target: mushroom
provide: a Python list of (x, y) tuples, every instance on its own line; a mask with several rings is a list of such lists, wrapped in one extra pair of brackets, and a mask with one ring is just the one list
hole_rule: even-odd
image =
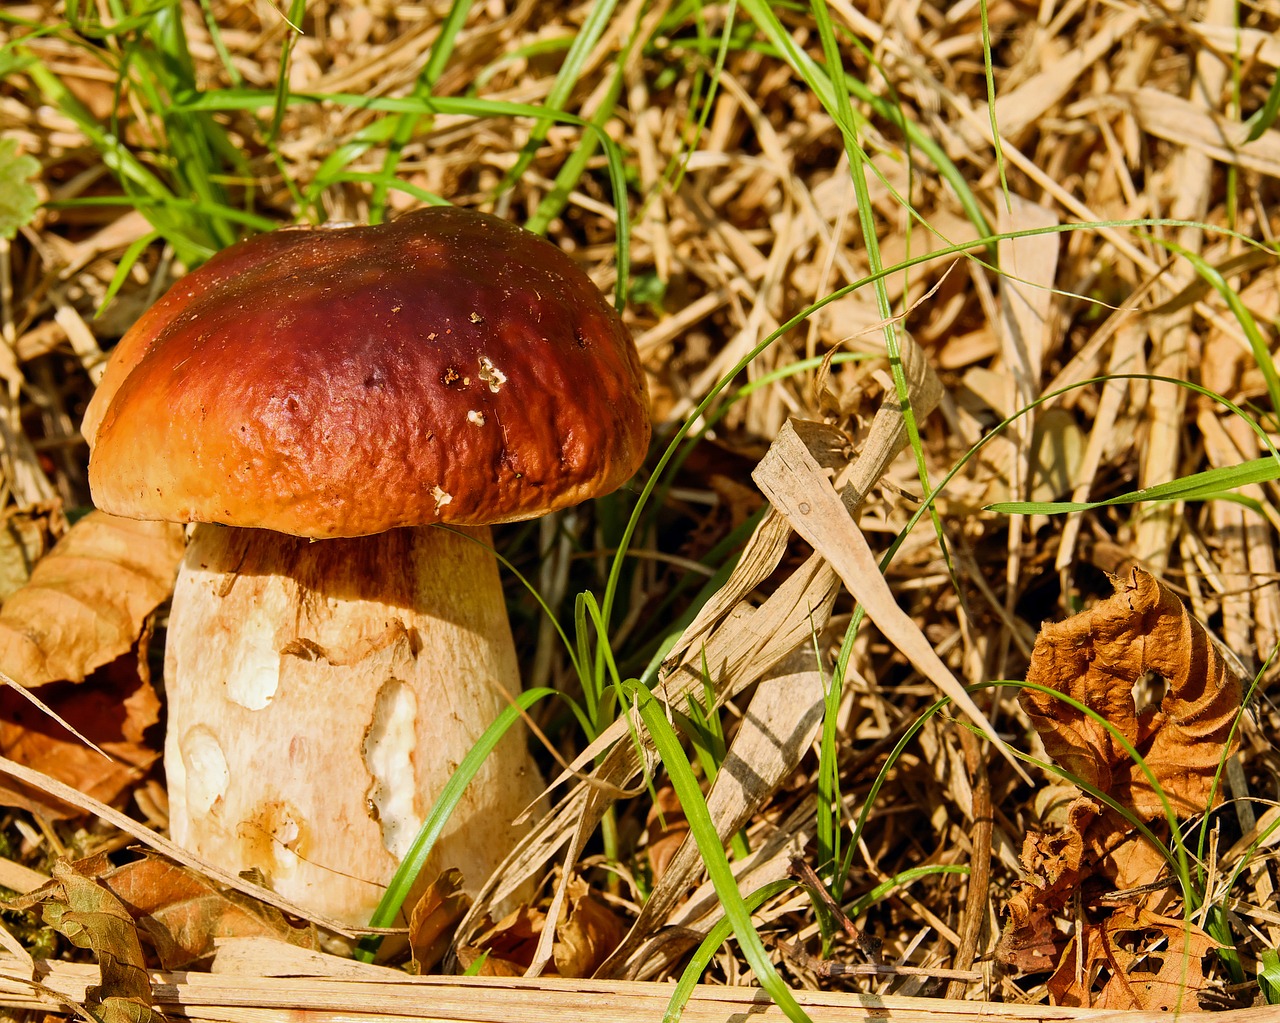
[[(197, 523), (178, 577), (169, 620), (165, 674), (168, 714), (165, 759), (174, 841), (233, 871), (257, 868), (277, 891), (321, 915), (354, 923), (366, 921), (444, 782), (519, 687), (518, 667), (487, 525), (530, 518), (612, 491), (636, 472), (649, 442), (648, 397), (636, 350), (621, 320), (577, 264), (552, 244), (497, 218), (456, 208), (427, 208), (378, 227), (276, 230), (233, 246), (178, 282), (133, 327), (115, 349), (82, 427), (91, 444), (90, 483), (96, 505), (119, 516)], [(519, 837), (510, 821), (539, 795), (541, 782), (522, 735), (510, 734), (489, 759), (438, 841), (427, 872), (458, 866), (474, 892)]]

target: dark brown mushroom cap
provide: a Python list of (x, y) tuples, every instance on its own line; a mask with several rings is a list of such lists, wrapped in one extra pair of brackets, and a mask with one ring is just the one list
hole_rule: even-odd
[(529, 518), (611, 491), (637, 471), (649, 441), (648, 396), (634, 345), (617, 314), (576, 263), (552, 244), (497, 218), (457, 208), (427, 208), (378, 227), (277, 231), (234, 246), (182, 280), (119, 343), (84, 420), (92, 450), (89, 474), (95, 503), (104, 510), (129, 517), (259, 527), (307, 537), (355, 536), (435, 522), (479, 524)]

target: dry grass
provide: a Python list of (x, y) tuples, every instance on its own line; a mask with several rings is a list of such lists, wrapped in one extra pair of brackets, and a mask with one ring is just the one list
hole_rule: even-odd
[[(866, 93), (854, 95), (877, 245), (868, 252), (842, 136), (809, 82), (765, 45), (742, 8), (638, 2), (619, 4), (569, 92), (564, 108), (588, 121), (598, 113), (624, 155), (631, 223), (628, 319), (650, 377), (655, 427), (664, 444), (744, 356), (778, 333), (694, 424), (711, 426), (663, 481), (622, 577), (608, 640), (625, 674), (638, 675), (767, 504), (749, 475), (791, 417), (826, 424), (806, 439), (827, 453), (872, 550), (882, 554), (919, 506), (923, 482), (900, 425), (871, 267), (915, 261), (882, 281), (916, 381), (921, 462), (933, 487), (1005, 418), (1043, 395), (1105, 375), (1145, 374), (1191, 381), (1276, 425), (1249, 327), (1272, 349), (1280, 295), (1273, 247), (1280, 177), (1280, 130), (1246, 143), (1242, 121), (1262, 106), (1280, 60), (1280, 4), (1045, 2), (992, 1), (988, 13), (1000, 147), (991, 142), (980, 3), (830, 3), (847, 70)], [(844, 843), (895, 743), (935, 699), (942, 674), (969, 684), (1023, 677), (1038, 627), (1110, 593), (1105, 574), (1136, 561), (1163, 575), (1252, 677), (1280, 642), (1275, 484), (1243, 487), (1244, 500), (1123, 506), (1070, 515), (1009, 516), (982, 509), (996, 500), (1101, 499), (1266, 453), (1250, 424), (1207, 394), (1137, 375), (1070, 389), (1021, 418), (964, 464), (935, 500), (945, 550), (927, 517), (907, 533), (885, 574), (894, 600), (941, 666), (930, 673), (884, 621), (893, 613), (794, 537), (784, 510), (764, 514), (741, 561), (668, 656), (658, 694), (682, 708), (684, 692), (701, 693), (704, 651), (727, 740), (755, 753), (757, 784), (708, 790), (722, 840), (743, 829), (751, 852), (734, 858), (744, 893), (789, 877), (824, 844), (818, 763), (837, 757)], [(793, 888), (766, 901), (754, 920), (788, 985), (1024, 1003), (1045, 1001), (1044, 975), (1019, 978), (992, 958), (1024, 835), (1044, 827), (1065, 786), (1026, 783), (1015, 764), (949, 718), (932, 718), (889, 767), (859, 836), (841, 902), (888, 963), (924, 968), (923, 974), (829, 977), (830, 965), (866, 962), (845, 934), (826, 947), (811, 897)], [(132, 206), (67, 204), (121, 192), (99, 152), (21, 66), (0, 82), (0, 129), (41, 162), (38, 190), (49, 202), (0, 254), (7, 388), (0, 414), (6, 509), (89, 505), (79, 419), (112, 341), (181, 271), (181, 253), (157, 240), (144, 246), (101, 316), (94, 315), (129, 247), (153, 228)], [(554, 916), (571, 877), (584, 873), (635, 931), (599, 976), (658, 980), (679, 975), (691, 950), (724, 914), (691, 847), (655, 878), (649, 792), (626, 796), (567, 778), (553, 809), (491, 895), (535, 877)], [(544, 226), (608, 290), (615, 288), (617, 220), (603, 156), (593, 155), (558, 209), (546, 204), (586, 136), (577, 125), (554, 124), (519, 168), (534, 121), (446, 112), (417, 122), (400, 149), (386, 215), (417, 206), (423, 192)], [(244, 162), (219, 183), (231, 204), (269, 221), (369, 219), (389, 146), (373, 134), (336, 181), (325, 160), (391, 115), (332, 99), (289, 106), (271, 143), (271, 109), (215, 113)], [(315, 3), (291, 49), (286, 83), (294, 93), (395, 97), (411, 91), (447, 5)], [(544, 105), (567, 46), (598, 4), (476, 4), (434, 93)], [(503, 536), (508, 555), (568, 621), (579, 589), (600, 591), (627, 507), (617, 502)], [(1229, 877), (1280, 799), (1274, 671), (1264, 673), (1226, 780), (1230, 806), (1217, 814), (1212, 878)], [(271, 4), (210, 2), (236, 82), (195, 6), (181, 8), (200, 89), (275, 88), (288, 24)], [(1260, 955), (1280, 945), (1273, 833), (1216, 901), (1228, 908), (1243, 974), (1214, 963), (1203, 1001), (1221, 1008), (1255, 1003)], [(115, 73), (72, 33), (29, 34), (28, 50), (100, 119), (119, 109), (126, 143), (163, 174), (164, 131), (137, 89), (114, 95)], [(12, 860), (40, 868), (51, 854), (120, 845), (113, 828), (9, 816)], [(569, 719), (537, 718), (562, 760), (634, 793), (641, 759), (625, 741), (592, 767), (623, 723), (590, 745)], [(532, 601), (511, 590), (526, 682), (576, 691), (578, 679)], [(834, 748), (819, 752), (823, 687), (853, 613), (853, 592), (870, 612), (849, 648)], [(974, 695), (993, 727), (1021, 750), (1037, 749), (1011, 689)], [(809, 10), (777, 7), (783, 29), (801, 53), (823, 56)], [(714, 955), (704, 978), (731, 986), (751, 979), (734, 943)], [(136, 789), (145, 820), (163, 826), (162, 792), (152, 778)], [(713, 101), (704, 108), (727, 10), (736, 18)], [(1222, 272), (1238, 309), (1203, 281), (1191, 256)], [(56, 5), (9, 4), (7, 14), (53, 25)], [(981, 245), (984, 235), (1057, 225), (1085, 226)], [(785, 750), (751, 738), (752, 728), (792, 738)], [(778, 334), (809, 305), (859, 285)], [(977, 197), (969, 212), (945, 170)], [(472, 934), (487, 903), (483, 898), (459, 934)]]

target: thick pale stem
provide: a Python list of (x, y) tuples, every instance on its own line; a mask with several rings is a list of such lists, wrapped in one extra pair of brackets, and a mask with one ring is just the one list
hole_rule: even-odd
[[(200, 525), (189, 548), (175, 590), (167, 640), (166, 675), (169, 715), (165, 755), (173, 839), (233, 872), (257, 867), (277, 891), (329, 917), (365, 923), (436, 796), (466, 753), (519, 689), (517, 665), (495, 561), (482, 545), (440, 528), (403, 529), (365, 538), (312, 542), (265, 531)], [(422, 876), (425, 882), (447, 867), (458, 867), (474, 892), (520, 835), (510, 821), (537, 797), (542, 785), (519, 729), (504, 740), (468, 788)], [(487, 543), (487, 529), (471, 532)]]

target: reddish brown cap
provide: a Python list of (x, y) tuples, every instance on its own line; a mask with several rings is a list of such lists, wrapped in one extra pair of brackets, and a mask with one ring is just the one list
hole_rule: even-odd
[(443, 206), (416, 211), (384, 226), (273, 232), (233, 246), (178, 283), (121, 339), (87, 412), (83, 428), (92, 448), (89, 473), (95, 503), (105, 511), (137, 518), (216, 522), (314, 537), (355, 536), (435, 522), (479, 524), (529, 518), (614, 490), (637, 470), (649, 441), (648, 397), (637, 353), (619, 317), (577, 264), (553, 245), (498, 218)]

